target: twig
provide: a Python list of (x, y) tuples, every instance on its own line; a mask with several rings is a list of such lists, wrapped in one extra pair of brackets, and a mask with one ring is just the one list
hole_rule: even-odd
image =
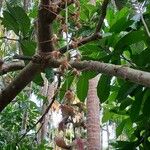
[(24, 63), (20, 62), (13, 62), (9, 63), (5, 64), (7, 63), (3, 63), (0, 69), (0, 75), (3, 75), (9, 72), (20, 70), (24, 68), (25, 67)]
[(103, 5), (102, 3), (101, 13), (98, 24), (96, 28), (96, 32), (95, 30), (96, 33), (100, 31), (105, 18), (108, 4), (110, 0), (104, 0)]
[(141, 20), (147, 33), (147, 34), (149, 37), (150, 39), (150, 32), (146, 23), (144, 19), (143, 14), (141, 14)]
[(24, 60), (28, 60), (29, 61), (33, 59), (31, 58), (33, 57), (29, 56), (20, 55), (17, 54), (12, 57), (15, 59)]
[(0, 39), (5, 39), (15, 41), (19, 41), (19, 39), (7, 38), (9, 37), (3, 36), (5, 37), (0, 37)]
[[(84, 38), (77, 42), (77, 47), (81, 46), (92, 41), (94, 41), (98, 39), (101, 39), (103, 37), (99, 34), (101, 33), (96, 33), (92, 35)], [(65, 46), (59, 49), (59, 50), (61, 53), (65, 53), (67, 50), (67, 46)], [(73, 49), (74, 48), (72, 44), (69, 44), (68, 46), (68, 50)]]
[[(97, 26), (96, 29), (95, 33), (90, 36), (84, 38), (77, 42), (77, 47), (81, 46), (92, 41), (94, 41), (98, 39), (101, 39), (102, 37), (100, 33), (99, 32), (102, 26), (104, 19), (106, 15), (107, 6), (110, 0), (104, 0), (103, 4), (102, 5), (102, 9), (99, 21)], [(59, 49), (59, 50), (61, 53), (65, 53), (67, 50), (67, 49), (69, 50), (74, 48), (72, 44), (67, 45), (69, 46), (65, 46)]]

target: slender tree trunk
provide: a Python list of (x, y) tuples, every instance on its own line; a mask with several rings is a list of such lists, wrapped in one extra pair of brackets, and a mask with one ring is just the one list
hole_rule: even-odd
[(103, 150), (103, 130), (101, 130), (100, 135), (100, 150)]
[[(55, 91), (54, 85), (52, 84), (49, 85), (47, 79), (44, 79), (45, 81), (42, 94), (46, 97), (47, 97), (47, 99), (48, 101), (44, 103), (43, 102), (42, 110), (42, 114), (44, 113), (47, 108), (47, 107), (51, 102), (51, 100), (54, 94), (54, 89)], [(47, 135), (48, 131), (49, 126), (48, 128), (49, 118), (49, 113), (47, 113), (44, 117), (41, 123), (40, 124), (41, 129), (39, 133), (38, 134), (38, 142), (40, 143), (45, 140), (46, 140)]]
[(24, 0), (24, 10), (27, 11), (28, 11), (30, 4), (30, 0)]
[[(38, 135), (38, 139), (39, 145), (44, 139), (45, 141), (46, 135), (46, 130), (47, 132), (46, 128), (46, 124), (45, 126), (46, 122), (47, 118), (46, 120), (47, 116), (48, 115), (45, 115), (42, 121), (39, 126), (40, 130), (40, 132), (39, 130), (37, 137)], [(48, 86), (48, 82), (47, 79), (44, 78), (44, 86), (42, 90), (42, 95), (46, 97), (47, 97)], [(47, 104), (48, 103), (43, 101), (42, 108), (42, 114), (45, 112)]]
[(2, 7), (3, 1), (4, 0), (0, 0), (0, 12)]
[[(21, 132), (24, 133), (26, 132), (28, 123), (28, 118), (29, 120), (28, 116), (28, 112), (29, 104), (26, 104), (26, 107), (25, 107), (22, 119), (22, 123)], [(29, 89), (25, 92), (27, 92), (27, 96), (30, 97), (32, 93), (32, 92), (31, 88), (32, 90), (31, 85), (32, 87), (31, 82), (28, 86)]]
[(110, 137), (109, 130), (108, 126), (109, 127), (108, 123), (107, 122), (106, 126), (107, 136), (108, 146), (108, 150), (109, 150), (109, 135)]
[(27, 128), (28, 114), (27, 110), (28, 109), (24, 110), (22, 122), (21, 132), (24, 133), (25, 133)]
[(99, 99), (97, 95), (97, 85), (99, 77), (98, 76), (90, 80), (89, 81), (89, 87), (87, 101), (87, 146), (88, 150), (100, 150), (100, 120), (100, 110)]

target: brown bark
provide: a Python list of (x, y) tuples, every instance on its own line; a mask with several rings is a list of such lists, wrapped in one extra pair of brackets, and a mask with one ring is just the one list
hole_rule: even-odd
[[(56, 2), (58, 5), (58, 9), (56, 13), (53, 12), (52, 7), (53, 6), (49, 5), (51, 1), (49, 0), (41, 0), (41, 1), (38, 13), (38, 52), (44, 60), (45, 63), (45, 58), (50, 51), (51, 53), (54, 49), (53, 43), (51, 40), (52, 36), (52, 23), (53, 21), (62, 9), (65, 8), (65, 2), (61, 2), (61, 1)], [(21, 71), (21, 72), (7, 88), (3, 90), (0, 94), (0, 111), (2, 111), (15, 97), (24, 87), (34, 79), (35, 75), (41, 72), (46, 66), (42, 64), (40, 66), (40, 63), (38, 64), (31, 62)], [(89, 41), (89, 40), (88, 36), (85, 40), (83, 39), (78, 45), (86, 43)], [(68, 3), (68, 5), (74, 3), (74, 0), (69, 0)], [(92, 39), (96, 37), (95, 36), (100, 35), (96, 33), (93, 37), (92, 35)], [(52, 67), (54, 67), (55, 63), (52, 62)], [(103, 2), (108, 1), (106, 0)], [(59, 64), (61, 63), (56, 63)]]
[[(43, 126), (41, 128), (41, 132), (39, 132), (40, 134), (40, 140), (39, 138), (40, 143), (44, 140), (46, 139), (47, 130), (48, 118), (48, 114), (46, 114), (43, 119), (41, 123), (40, 121), (40, 126)], [(44, 86), (42, 90), (42, 95), (46, 97), (47, 97), (48, 87), (48, 82), (45, 78), (44, 81)], [(44, 113), (47, 107), (47, 103), (49, 102), (45, 101), (47, 102), (43, 101), (42, 111), (42, 115)]]
[(26, 65), (22, 62), (13, 62), (9, 63), (3, 63), (1, 67), (0, 68), (0, 75), (3, 75), (9, 72), (20, 70), (24, 68), (25, 66)]
[(100, 112), (99, 99), (97, 95), (97, 90), (98, 76), (94, 78), (89, 80), (89, 87), (87, 99), (87, 143), (88, 141), (87, 146), (88, 150), (100, 150)]
[(94, 71), (101, 73), (107, 74), (107, 75), (119, 77), (125, 80), (127, 80), (138, 84), (143, 85), (147, 87), (150, 87), (150, 73), (148, 72), (138, 70), (134, 69), (124, 66), (111, 64), (99, 62), (97, 61), (84, 61), (80, 62), (75, 62), (71, 63), (71, 65), (72, 67), (77, 69), (80, 70), (89, 71), (87, 70)]
[(19, 94), (24, 87), (33, 80), (36, 74), (40, 72), (42, 68), (41, 69), (41, 65), (34, 63), (30, 62), (21, 72), (11, 83), (11, 84), (7, 85), (9, 86), (5, 88), (0, 94), (0, 111), (1, 111), (15, 98), (17, 94)]

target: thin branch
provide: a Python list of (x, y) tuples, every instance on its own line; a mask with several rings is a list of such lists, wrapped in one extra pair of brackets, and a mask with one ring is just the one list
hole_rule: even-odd
[(0, 69), (0, 75), (3, 75), (9, 72), (20, 70), (24, 68), (25, 66), (26, 65), (22, 62), (12, 62), (10, 63), (3, 63)]
[(14, 59), (25, 60), (29, 61), (33, 59), (31, 58), (33, 57), (29, 56), (20, 55), (17, 54), (13, 56)]
[[(103, 37), (99, 34), (101, 33), (96, 33), (92, 35), (84, 38), (78, 41), (77, 43), (77, 47), (81, 46), (90, 42), (94, 41), (98, 39), (101, 39)], [(62, 53), (65, 53), (67, 50), (67, 46), (65, 46), (61, 48), (58, 50)], [(69, 44), (68, 46), (68, 50), (73, 49), (74, 48), (72, 44)]]
[(23, 69), (22, 70), (18, 76), (2, 91), (0, 93), (0, 112), (13, 100), (16, 96), (17, 95), (25, 88), (25, 86), (33, 80), (36, 74), (40, 73), (43, 68), (44, 67), (40, 64), (35, 63), (31, 62)]
[[(92, 35), (84, 38), (77, 42), (76, 46), (77, 44), (77, 48), (78, 47), (90, 42), (94, 41), (98, 39), (101, 39), (102, 37), (99, 32), (102, 26), (104, 19), (106, 15), (107, 6), (110, 0), (104, 0), (103, 4), (102, 5), (102, 9), (99, 21), (97, 26), (96, 29), (95, 33)], [(72, 44), (67, 45), (69, 46), (65, 46), (59, 49), (59, 50), (61, 53), (65, 53), (67, 50), (67, 49), (69, 50), (74, 48)]]
[(15, 41), (19, 41), (19, 39), (9, 38), (5, 36), (1, 37), (0, 38), (1, 39), (3, 39)]
[(143, 24), (148, 36), (149, 36), (150, 39), (150, 32), (148, 27), (144, 19), (143, 14), (141, 14), (141, 19)]
[(102, 27), (102, 25), (104, 21), (106, 14), (108, 4), (110, 0), (104, 0), (102, 5), (101, 12), (101, 13), (98, 24), (96, 28), (96, 32), (95, 30), (96, 34), (98, 31), (99, 33)]

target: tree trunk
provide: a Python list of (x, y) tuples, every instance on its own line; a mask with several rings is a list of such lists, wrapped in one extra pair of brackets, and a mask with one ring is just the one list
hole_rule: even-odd
[(27, 11), (28, 11), (30, 3), (30, 0), (24, 0), (24, 10)]
[[(54, 95), (54, 91), (55, 89), (53, 83), (49, 85), (47, 79), (44, 79), (45, 81), (42, 93), (45, 97), (47, 97), (48, 102), (43, 103), (42, 110), (42, 114), (44, 114), (48, 106), (51, 102), (51, 100)], [(49, 126), (48, 128), (49, 118), (49, 113), (47, 113), (44, 117), (41, 123), (40, 124), (40, 128), (41, 126), (40, 132), (38, 134), (38, 142), (40, 143), (45, 140), (46, 140), (47, 135), (48, 131)]]
[(107, 136), (108, 146), (108, 150), (109, 150), (109, 135), (110, 137), (109, 128), (109, 124), (107, 122), (106, 126)]
[(99, 99), (97, 95), (97, 85), (99, 77), (98, 76), (90, 80), (89, 81), (89, 87), (87, 101), (87, 146), (88, 150), (100, 150), (100, 112)]
[(0, 12), (2, 7), (3, 1), (4, 0), (0, 0)]

